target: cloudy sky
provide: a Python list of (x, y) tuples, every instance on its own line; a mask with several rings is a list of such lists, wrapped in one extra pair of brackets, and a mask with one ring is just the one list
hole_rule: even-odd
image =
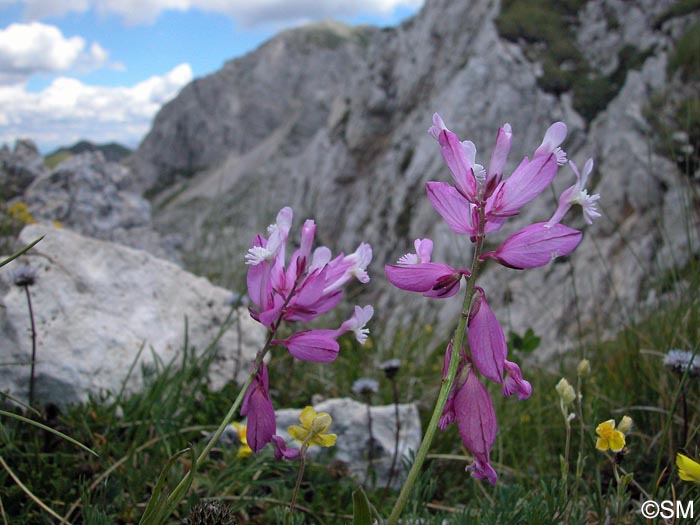
[(227, 60), (246, 53), (282, 29), (316, 20), (333, 18), (352, 24), (394, 25), (417, 11), (424, 0), (0, 0), (0, 143), (12, 144), (19, 137), (32, 138), (44, 153), (84, 138), (97, 142), (120, 142), (134, 148), (147, 131), (158, 108), (173, 97), (192, 79), (216, 71)]

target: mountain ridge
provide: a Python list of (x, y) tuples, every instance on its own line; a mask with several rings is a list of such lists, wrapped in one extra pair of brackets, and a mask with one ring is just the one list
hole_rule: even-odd
[[(501, 9), (498, 1), (478, 0), (469, 3), (429, 0), (418, 14), (394, 29), (363, 28), (356, 39), (331, 28), (333, 46), (317, 45), (307, 27), (283, 33), (246, 56), (227, 63), (220, 72), (194, 81), (158, 114), (151, 131), (130, 160), (136, 183), (153, 198), (156, 227), (162, 232), (180, 232), (184, 237), (185, 262), (198, 272), (218, 276), (223, 265), (240, 266), (252, 234), (271, 222), (280, 206), (291, 205), (299, 217), (314, 217), (321, 242), (333, 242), (335, 250), (351, 251), (362, 240), (372, 242), (376, 258), (371, 268), (377, 282), (372, 299), (386, 316), (401, 324), (419, 313), (442, 324), (456, 315), (459, 305), (408, 297), (388, 286), (381, 268), (412, 248), (413, 238), (430, 236), (435, 242), (434, 259), (457, 264), (469, 260), (470, 244), (455, 238), (424, 197), (425, 181), (449, 179), (435, 142), (425, 133), (436, 110), (459, 136), (477, 144), (479, 162), (489, 155), (499, 125), (509, 121), (515, 131), (506, 174), (539, 144), (546, 128), (556, 120), (564, 120), (570, 129), (565, 148), (580, 167), (589, 156), (596, 160), (592, 192), (599, 192), (605, 218), (587, 230), (581, 247), (572, 258), (542, 269), (519, 273), (493, 268), (484, 273), (482, 284), (495, 298), (493, 306), (515, 332), (533, 327), (549, 350), (564, 349), (581, 326), (601, 326), (604, 333), (623, 322), (625, 305), (655, 301), (650, 289), (650, 273), (668, 268), (672, 251), (680, 264), (698, 248), (685, 246), (686, 234), (673, 233), (673, 223), (680, 221), (687, 181), (670, 159), (649, 150), (649, 136), (655, 131), (646, 116), (653, 94), (670, 90), (679, 79), (667, 75), (668, 56), (680, 34), (698, 15), (676, 18), (655, 29), (656, 20), (672, 2), (592, 0), (578, 10), (576, 45), (594, 56), (605, 50), (616, 57), (626, 44), (640, 51), (640, 63), (626, 71), (616, 94), (589, 122), (575, 110), (571, 93), (552, 94), (541, 88), (542, 67), (523, 44), (503, 39), (495, 25)], [(555, 182), (552, 195), (543, 195), (511, 223), (504, 234), (537, 220), (546, 220), (556, 205), (554, 195), (572, 183), (573, 176), (567, 167)], [(578, 327), (569, 322), (571, 311), (579, 317)], [(561, 303), (552, 307), (550, 296), (561, 297)], [(618, 18), (617, 30), (611, 21), (610, 12)], [(584, 225), (577, 216), (572, 225)]]

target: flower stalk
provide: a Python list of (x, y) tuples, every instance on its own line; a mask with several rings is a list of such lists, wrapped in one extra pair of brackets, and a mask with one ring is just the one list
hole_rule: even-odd
[[(468, 320), (475, 289), (475, 281), (480, 269), (480, 258), (483, 247), (484, 231), (482, 226), (477, 237), (471, 268), (471, 278), (468, 279), (463, 302), (462, 313), (453, 337), (453, 354), (449, 361), (448, 372), (442, 382), (439, 394), (429, 423), (414, 462), (403, 485), (386, 525), (396, 525), (410, 495), (412, 489), (421, 471), (435, 435), (449, 396), (455, 381), (460, 360), (459, 353), (465, 341)], [(484, 225), (485, 221), (481, 220), (479, 225)], [(483, 206), (479, 212), (483, 216)]]

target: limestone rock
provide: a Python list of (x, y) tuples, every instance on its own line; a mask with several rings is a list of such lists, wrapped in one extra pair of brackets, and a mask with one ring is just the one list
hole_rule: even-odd
[[(314, 407), (316, 411), (329, 413), (333, 420), (330, 431), (338, 436), (335, 446), (331, 448), (309, 447), (309, 454), (330, 455), (335, 460), (342, 461), (348, 465), (350, 473), (363, 483), (367, 472), (370, 439), (368, 425), (367, 405), (348, 398), (326, 399)], [(371, 406), (372, 432), (372, 468), (376, 475), (376, 486), (385, 486), (388, 481), (394, 452), (396, 422), (394, 405)], [(402, 460), (418, 450), (422, 437), (421, 424), (416, 403), (399, 405), (399, 415), (400, 431), (398, 457), (393, 485), (401, 480)], [(285, 438), (290, 446), (298, 446), (286, 431), (288, 427), (299, 423), (300, 409), (282, 409), (276, 411), (277, 427), (277, 434)]]
[[(227, 304), (229, 292), (213, 285), (203, 278), (189, 274), (173, 264), (143, 252), (112, 243), (86, 238), (70, 231), (39, 224), (25, 227), (19, 241), (26, 244), (42, 235), (47, 236), (26, 255), (3, 268), (0, 274), (0, 289), (2, 293), (0, 353), (0, 362), (25, 363), (24, 366), (0, 366), (0, 389), (23, 400), (27, 398), (31, 342), (25, 289), (13, 285), (12, 271), (27, 264), (36, 270), (39, 279), (30, 289), (37, 331), (37, 360), (35, 385), (37, 400), (64, 403), (83, 401), (90, 395), (105, 391), (118, 392), (141, 347), (139, 363), (152, 363), (155, 355), (165, 364), (181, 355), (186, 320), (190, 345), (201, 352), (215, 339), (230, 310)], [(242, 381), (247, 373), (246, 367), (264, 342), (264, 330), (242, 309), (232, 314), (240, 325), (230, 327), (217, 342), (218, 351), (209, 376), (212, 388), (217, 388), (234, 379)], [(138, 389), (142, 383), (138, 365), (127, 384), (128, 389)]]
[(34, 143), (29, 140), (17, 140), (12, 151), (5, 144), (0, 150), (0, 191), (3, 199), (7, 200), (22, 194), (25, 189), (38, 177), (46, 172), (42, 157)]
[(48, 222), (57, 221), (64, 227), (93, 238), (120, 242), (129, 246), (144, 249), (159, 256), (177, 260), (176, 251), (165, 248), (167, 241), (151, 227), (151, 205), (145, 198), (127, 188), (132, 173), (128, 168), (118, 163), (106, 161), (101, 151), (94, 151), (75, 155), (62, 162), (52, 172), (39, 175), (26, 190), (23, 198), (34, 218)]

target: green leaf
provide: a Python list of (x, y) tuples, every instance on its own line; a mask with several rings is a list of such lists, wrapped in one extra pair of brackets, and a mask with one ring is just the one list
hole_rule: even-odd
[(26, 252), (34, 246), (44, 238), (44, 236), (42, 236), (17, 252), (6, 259), (0, 262), (0, 267), (2, 267)]
[(98, 457), (99, 457), (99, 454), (76, 440), (54, 429), (43, 424), (25, 417), (13, 413), (0, 410), (0, 415), (13, 418), (32, 425), (44, 430), (52, 433), (73, 444)]
[[(191, 447), (189, 447), (176, 453), (168, 460), (159, 477), (148, 505), (138, 525), (162, 525), (168, 518), (179, 504), (191, 486), (197, 466), (194, 451)], [(171, 468), (178, 459), (185, 454), (189, 454), (191, 463), (191, 468), (185, 477), (176, 487), (173, 492), (168, 495), (168, 474)]]
[(353, 525), (372, 525), (372, 517), (371, 519), (372, 512), (370, 503), (363, 489), (361, 487), (353, 492)]

